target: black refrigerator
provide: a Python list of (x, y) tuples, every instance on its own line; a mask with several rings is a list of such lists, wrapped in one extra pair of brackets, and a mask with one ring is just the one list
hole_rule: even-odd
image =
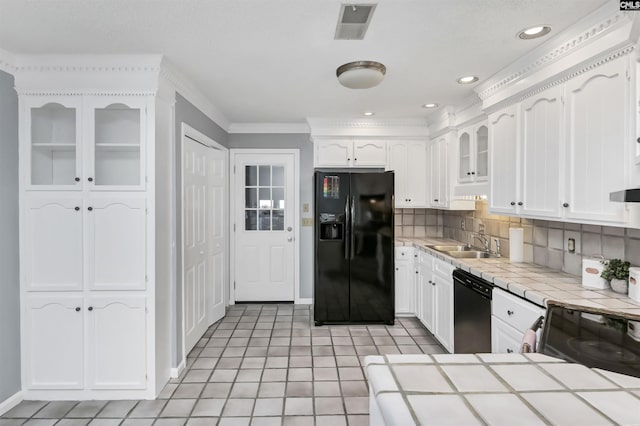
[(393, 324), (394, 320), (394, 172), (372, 173), (368, 172), (356, 173), (325, 171), (315, 171), (315, 261), (314, 318), (316, 326), (331, 323), (376, 323)]

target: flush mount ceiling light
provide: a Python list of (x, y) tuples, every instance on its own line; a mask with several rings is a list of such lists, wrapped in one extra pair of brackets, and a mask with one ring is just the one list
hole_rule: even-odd
[(357, 61), (353, 62), (347, 63), (337, 68), (336, 73), (339, 82), (344, 86), (351, 89), (365, 89), (377, 86), (383, 79), (386, 72), (386, 67), (381, 63), (373, 61)]
[(373, 112), (364, 112), (363, 115), (366, 116), (372, 116), (376, 114)]
[(542, 37), (549, 33), (551, 30), (550, 26), (544, 25), (539, 25), (527, 28), (517, 33), (517, 37), (524, 40), (533, 39), (537, 38)]
[(431, 109), (435, 108), (439, 106), (437, 103), (426, 103), (428, 104), (423, 104), (422, 107), (426, 109)]
[(469, 84), (477, 82), (479, 79), (478, 77), (474, 76), (464, 76), (459, 78), (458, 77), (457, 82), (460, 84)]

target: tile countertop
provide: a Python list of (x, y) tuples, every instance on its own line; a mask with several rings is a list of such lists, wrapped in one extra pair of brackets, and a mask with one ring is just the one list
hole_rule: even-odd
[(640, 425), (640, 379), (598, 369), (592, 369), (539, 354), (460, 354), (456, 355), (402, 355), (368, 356), (365, 360), (365, 368), (369, 382), (371, 403), (376, 403), (382, 418), (371, 419), (388, 425), (546, 425), (607, 425), (611, 424)]
[(430, 249), (426, 245), (445, 244), (465, 244), (454, 240), (438, 238), (396, 238), (395, 243), (396, 247), (407, 246), (413, 246), (449, 263), (493, 283), (498, 287), (524, 298), (540, 306), (546, 306), (547, 301), (553, 300), (565, 304), (597, 308), (605, 312), (622, 315), (631, 319), (640, 320), (640, 302), (630, 299), (627, 295), (616, 293), (610, 290), (595, 290), (582, 287), (581, 282), (581, 277), (554, 270), (541, 266), (529, 263), (511, 263), (508, 258), (464, 259), (454, 259), (443, 253)]

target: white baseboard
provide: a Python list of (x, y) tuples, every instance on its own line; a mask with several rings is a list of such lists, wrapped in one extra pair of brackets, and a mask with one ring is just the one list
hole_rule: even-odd
[(178, 378), (180, 375), (184, 370), (186, 366), (186, 362), (184, 358), (181, 363), (175, 368), (171, 368), (170, 373), (170, 377), (174, 379)]
[(295, 301), (295, 304), (304, 304), (309, 305), (313, 304), (313, 298), (299, 298), (299, 299)]
[(4, 414), (23, 401), (23, 391), (19, 391), (13, 395), (5, 400), (0, 402), (0, 415)]

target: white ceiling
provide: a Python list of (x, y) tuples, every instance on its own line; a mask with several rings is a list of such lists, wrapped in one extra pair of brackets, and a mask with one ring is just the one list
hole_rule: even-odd
[[(458, 76), (473, 74), (479, 76), (481, 82), (545, 40), (518, 40), (514, 34), (526, 27), (542, 23), (552, 25), (551, 37), (608, 1), (600, 0), (365, 0), (360, 2), (377, 4), (367, 35), (363, 41), (333, 40), (341, 4), (351, 2), (338, 0), (0, 0), (0, 48), (16, 53), (159, 53), (164, 55), (185, 75), (234, 123), (274, 123), (303, 122), (306, 117), (353, 118), (365, 111), (375, 111), (377, 117), (425, 117), (429, 112), (419, 107), (428, 101), (453, 106), (471, 95), (474, 85), (460, 86), (455, 81)], [(338, 85), (334, 70), (340, 65), (355, 60), (376, 60), (387, 65), (387, 76), (380, 86), (367, 90), (350, 90)]]

